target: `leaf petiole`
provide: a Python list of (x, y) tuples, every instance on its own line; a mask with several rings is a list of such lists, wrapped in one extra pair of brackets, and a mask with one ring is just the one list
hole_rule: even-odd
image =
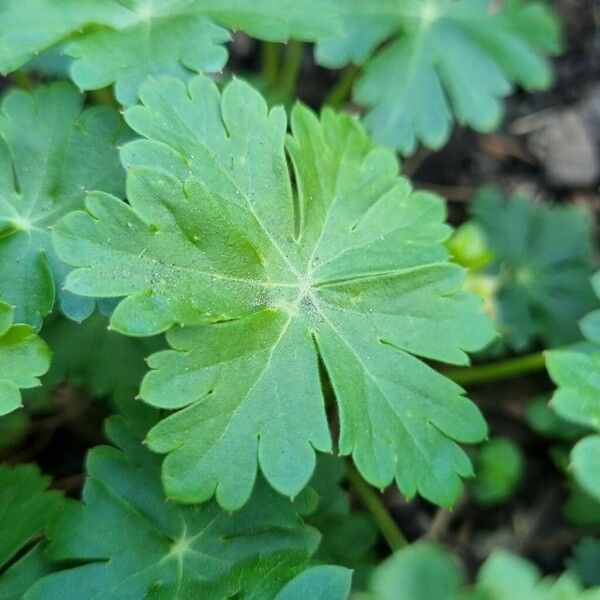
[(347, 461), (346, 466), (346, 478), (363, 505), (372, 515), (382, 535), (393, 552), (408, 545), (408, 541), (386, 508), (380, 496), (362, 477), (351, 463)]
[(489, 383), (521, 376), (542, 371), (545, 369), (545, 352), (534, 353), (479, 366), (471, 367), (460, 367), (444, 370), (443, 374), (456, 383), (462, 386), (469, 386)]

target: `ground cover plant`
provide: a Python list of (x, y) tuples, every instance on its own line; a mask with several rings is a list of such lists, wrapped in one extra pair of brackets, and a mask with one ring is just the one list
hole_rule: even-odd
[[(0, 0), (0, 502), (0, 599), (270, 599), (535, 600), (600, 598), (600, 281), (594, 213), (600, 176), (600, 90), (580, 76), (579, 63), (598, 59), (593, 10), (539, 0), (218, 0)], [(556, 185), (557, 176), (585, 164), (540, 149), (547, 138), (562, 148), (576, 133), (587, 136), (592, 172), (585, 183)]]

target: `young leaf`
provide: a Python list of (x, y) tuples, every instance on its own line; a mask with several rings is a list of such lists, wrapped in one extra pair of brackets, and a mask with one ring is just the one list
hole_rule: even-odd
[(551, 67), (543, 55), (559, 53), (561, 46), (559, 21), (543, 1), (511, 0), (500, 3), (487, 0), (387, 0), (338, 0), (345, 20), (345, 35), (318, 43), (316, 59), (325, 66), (338, 68), (350, 63), (365, 66), (354, 87), (354, 100), (368, 107), (365, 122), (377, 141), (398, 149), (405, 154), (413, 153), (419, 141), (432, 148), (440, 148), (449, 138), (453, 120), (481, 131), (489, 131), (497, 127), (502, 116), (502, 98), (510, 94), (515, 84), (531, 90), (548, 88), (552, 81)]
[(482, 446), (476, 455), (475, 464), (475, 479), (472, 485), (474, 495), (478, 502), (485, 504), (494, 504), (504, 502), (513, 495), (523, 476), (523, 458), (522, 453), (518, 445), (508, 438), (494, 438)]
[[(127, 335), (151, 335), (169, 329), (168, 340), (173, 350), (153, 355), (140, 395), (151, 405), (177, 411), (150, 431), (147, 442), (156, 452), (169, 453), (162, 472), (168, 496), (181, 502), (199, 502), (216, 495), (221, 506), (236, 510), (249, 498), (259, 463), (267, 480), (280, 492), (294, 497), (309, 481), (315, 464), (315, 450), (332, 451), (320, 384), (318, 356), (322, 359), (335, 391), (341, 422), (340, 453), (352, 455), (366, 479), (382, 488), (395, 478), (402, 492), (411, 498), (417, 491), (433, 501), (450, 506), (460, 492), (460, 478), (471, 474), (471, 464), (456, 442), (474, 443), (485, 436), (486, 426), (477, 408), (463, 396), (463, 390), (416, 357), (465, 365), (468, 351), (481, 347), (493, 333), (475, 298), (461, 292), (464, 270), (449, 263), (443, 243), (449, 234), (442, 200), (428, 193), (412, 192), (407, 181), (398, 177), (394, 154), (373, 146), (353, 117), (325, 110), (321, 120), (301, 105), (293, 109), (291, 134), (286, 138), (286, 115), (280, 107), (269, 112), (262, 97), (247, 84), (236, 80), (225, 88), (222, 98), (212, 80), (199, 76), (188, 85), (169, 79), (148, 83), (142, 90), (144, 105), (127, 111), (128, 123), (148, 139), (132, 143), (123, 150), (124, 163), (138, 163), (128, 175), (128, 205), (106, 194), (95, 194), (87, 201), (87, 211), (70, 214), (57, 228), (55, 242), (62, 259), (79, 268), (68, 277), (68, 290), (89, 297), (126, 297), (111, 316), (112, 327)], [(295, 184), (288, 169), (288, 157), (293, 166)]]
[(551, 401), (552, 408), (563, 418), (574, 423), (600, 431), (600, 352), (589, 354), (573, 351), (553, 351), (547, 353), (546, 365), (553, 380), (558, 387)]
[[(44, 531), (49, 521), (59, 508), (62, 502), (60, 493), (53, 491), (48, 491), (49, 478), (41, 475), (37, 467), (33, 465), (22, 465), (15, 467), (0, 465), (0, 530), (2, 534), (0, 538), (0, 570), (4, 569), (22, 549), (38, 535)], [(6, 588), (4, 577), (0, 580), (0, 588), (3, 592)]]
[(5, 415), (22, 406), (20, 389), (32, 388), (41, 385), (38, 377), (46, 373), (50, 365), (51, 352), (43, 340), (36, 335), (34, 330), (31, 326), (22, 324), (13, 325), (13, 308), (5, 303), (0, 302), (0, 416)]
[[(552, 379), (558, 387), (551, 401), (552, 406), (559, 416), (578, 425), (600, 432), (600, 352), (597, 345), (599, 341), (597, 322), (600, 311), (596, 310), (589, 314), (582, 322), (583, 333), (593, 345), (586, 352), (570, 351), (552, 351), (547, 354), (546, 365)], [(595, 499), (600, 501), (600, 435), (591, 435), (580, 440), (574, 447), (571, 453), (571, 464), (577, 481), (582, 488)], [(600, 298), (600, 272), (593, 277), (593, 285), (596, 293)]]
[(71, 76), (80, 89), (98, 89), (115, 83), (115, 95), (124, 106), (136, 103), (140, 84), (150, 76), (171, 75), (186, 79), (196, 73), (221, 71), (227, 61), (228, 54), (224, 44), (230, 40), (229, 33), (217, 24), (239, 29), (266, 40), (285, 41), (291, 38), (313, 40), (320, 36), (334, 34), (340, 29), (337, 11), (331, 0), (253, 0), (129, 0), (6, 0), (0, 11), (0, 72), (6, 73), (19, 67), (35, 54), (66, 40), (73, 40), (65, 46), (65, 52), (76, 59), (71, 68)]
[(574, 546), (572, 557), (567, 560), (567, 565), (570, 571), (576, 574), (584, 584), (591, 586), (600, 586), (600, 538), (584, 538)]
[(0, 298), (15, 306), (15, 320), (39, 327), (43, 316), (51, 311), (57, 293), (62, 311), (71, 318), (81, 320), (90, 314), (94, 305), (93, 300), (75, 297), (61, 288), (69, 268), (56, 256), (51, 243), (50, 231), (59, 218), (82, 205), (86, 190), (97, 189), (119, 194), (123, 187), (124, 174), (115, 145), (121, 134), (123, 127), (117, 114), (105, 108), (93, 108), (82, 112), (83, 97), (68, 84), (58, 83), (38, 88), (32, 95), (16, 90), (9, 92), (0, 109), (0, 273)]
[(584, 438), (573, 447), (571, 454), (571, 465), (580, 486), (589, 494), (596, 499), (600, 501), (600, 435), (592, 435)]
[(459, 589), (463, 582), (463, 574), (450, 555), (433, 543), (425, 542), (418, 542), (403, 550), (397, 552), (378, 566), (371, 577), (370, 594), (366, 596), (371, 600), (456, 600)]
[(524, 559), (505, 551), (500, 550), (493, 553), (484, 564), (479, 572), (475, 588), (470, 595), (466, 595), (466, 599), (478, 600), (483, 597), (492, 600), (518, 600), (525, 598), (536, 600), (552, 600), (559, 598), (566, 600), (597, 600), (600, 589), (584, 591), (580, 583), (575, 576), (568, 572), (564, 573), (557, 577), (542, 577), (536, 566)]
[(155, 418), (148, 412), (134, 422), (117, 416), (108, 421), (108, 434), (121, 448), (97, 447), (90, 452), (87, 463), (88, 478), (83, 491), (83, 503), (70, 503), (57, 517), (50, 528), (48, 556), (55, 561), (77, 561), (79, 565), (53, 574), (40, 580), (26, 595), (25, 599), (97, 599), (164, 598), (169, 600), (214, 597), (210, 594), (225, 587), (229, 593), (216, 597), (275, 597), (263, 590), (273, 591), (274, 583), (280, 589), (307, 566), (308, 558), (318, 544), (319, 533), (303, 523), (301, 515), (314, 510), (314, 496), (309, 491), (292, 502), (276, 494), (262, 481), (258, 482), (252, 499), (245, 508), (234, 514), (225, 513), (213, 502), (198, 506), (183, 507), (165, 500), (160, 483), (160, 460), (142, 447), (141, 440), (147, 423)]
[(369, 593), (364, 595), (365, 600), (551, 600), (597, 600), (600, 587), (584, 591), (576, 577), (567, 572), (557, 577), (550, 576), (542, 579), (540, 572), (533, 564), (522, 558), (502, 550), (495, 551), (486, 561), (479, 572), (476, 583), (471, 587), (465, 587), (462, 570), (454, 561), (452, 556), (440, 547), (428, 542), (420, 542), (397, 552), (374, 571)]
[(502, 333), (507, 344), (517, 351), (523, 351), (540, 339), (547, 348), (575, 341), (580, 337), (577, 321), (596, 305), (589, 279), (593, 271), (592, 234), (592, 221), (586, 213), (576, 207), (551, 207), (535, 204), (527, 196), (517, 195), (507, 200), (497, 189), (485, 188), (475, 199), (470, 210), (474, 220), (482, 226), (487, 236), (489, 245), (496, 258), (490, 269), (498, 275), (499, 285), (498, 297)]

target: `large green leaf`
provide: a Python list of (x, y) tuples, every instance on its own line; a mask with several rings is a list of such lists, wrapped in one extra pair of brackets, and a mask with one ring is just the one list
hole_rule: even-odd
[(229, 0), (5, 0), (0, 10), (0, 72), (9, 72), (19, 67), (35, 54), (66, 40), (65, 52), (76, 59), (71, 68), (71, 77), (81, 89), (97, 89), (115, 83), (116, 98), (124, 105), (136, 103), (140, 84), (150, 76), (167, 75), (188, 78), (195, 73), (221, 71), (227, 61), (227, 51), (223, 45), (230, 40), (229, 33), (217, 23), (272, 41), (285, 41), (291, 37), (308, 40), (337, 32), (340, 24), (332, 0), (305, 0), (301, 3), (294, 0)]
[(344, 35), (321, 42), (317, 48), (317, 59), (323, 65), (339, 68), (349, 63), (364, 64), (364, 70), (354, 86), (354, 99), (368, 107), (366, 124), (377, 140), (410, 155), (419, 141), (432, 148), (442, 147), (450, 135), (453, 120), (481, 131), (489, 131), (498, 125), (502, 116), (502, 98), (510, 94), (515, 83), (530, 90), (547, 88), (552, 82), (551, 67), (543, 55), (557, 53), (561, 46), (559, 21), (542, 1), (509, 0), (499, 3), (488, 0), (339, 0), (346, 26)]
[[(443, 242), (449, 234), (442, 200), (427, 193), (412, 192), (407, 181), (398, 177), (394, 154), (373, 146), (353, 117), (325, 110), (321, 120), (301, 105), (292, 112), (292, 134), (286, 138), (286, 115), (280, 107), (269, 112), (261, 96), (241, 80), (229, 84), (221, 95), (212, 81), (200, 76), (188, 85), (169, 79), (149, 83), (142, 90), (144, 105), (127, 111), (128, 123), (148, 139), (127, 145), (122, 153), (125, 164), (138, 163), (128, 175), (128, 205), (106, 194), (91, 195), (85, 212), (71, 214), (57, 227), (56, 246), (63, 259), (79, 268), (69, 276), (67, 287), (72, 293), (94, 297), (126, 297), (111, 316), (112, 327), (128, 335), (150, 335), (169, 329), (168, 340), (173, 349), (153, 356), (149, 362), (153, 370), (142, 383), (141, 397), (151, 405), (177, 411), (151, 430), (146, 442), (157, 452), (169, 454), (162, 473), (169, 497), (185, 502), (203, 501), (215, 494), (221, 505), (234, 510), (249, 498), (259, 463), (268, 481), (279, 491), (293, 497), (307, 484), (315, 465), (315, 450), (330, 452), (332, 447), (320, 383), (319, 355), (333, 384), (341, 421), (340, 454), (352, 454), (363, 476), (380, 488), (395, 479), (405, 496), (419, 492), (439, 504), (452, 504), (461, 490), (460, 477), (471, 475), (471, 464), (455, 441), (470, 443), (484, 438), (487, 429), (478, 409), (463, 396), (463, 390), (414, 356), (461, 364), (493, 334), (476, 298), (462, 293), (463, 269), (448, 262)], [(286, 160), (293, 164), (294, 183)]]
[(41, 385), (38, 377), (46, 373), (50, 365), (51, 352), (43, 340), (36, 335), (34, 330), (31, 326), (22, 324), (13, 325), (13, 308), (0, 300), (0, 416), (7, 414), (22, 406), (22, 402), (20, 389), (32, 388)]
[[(83, 503), (69, 503), (52, 523), (48, 535), (50, 542), (47, 554), (54, 562), (75, 561), (79, 564), (41, 579), (26, 595), (26, 599), (128, 600), (146, 598), (171, 600), (195, 598), (273, 598), (292, 579), (307, 568), (309, 557), (319, 543), (319, 532), (304, 524), (301, 516), (314, 509), (315, 495), (308, 490), (293, 502), (276, 494), (263, 482), (258, 482), (251, 501), (236, 514), (226, 513), (214, 502), (198, 506), (183, 507), (165, 499), (160, 483), (160, 460), (142, 446), (144, 429), (156, 418), (146, 411), (134, 420), (116, 416), (108, 422), (108, 434), (121, 448), (97, 447), (90, 452), (87, 462), (87, 479), (83, 493)], [(330, 581), (327, 572), (314, 583)], [(335, 600), (343, 600), (345, 593), (331, 596)], [(342, 573), (347, 581), (350, 573), (343, 569)]]
[(498, 277), (498, 296), (500, 327), (507, 345), (520, 352), (540, 341), (547, 347), (554, 347), (580, 339), (578, 322), (596, 303), (589, 279), (593, 271), (592, 232), (592, 219), (584, 211), (576, 207), (537, 205), (527, 196), (516, 195), (506, 200), (496, 188), (486, 188), (479, 193), (471, 206), (471, 214), (484, 230), (496, 259), (489, 270)]
[(0, 465), (0, 541), (0, 597), (4, 599), (21, 599), (25, 590), (36, 578), (50, 571), (42, 557), (39, 544), (24, 556), (15, 562), (17, 555), (39, 535), (44, 533), (48, 523), (61, 506), (62, 498), (59, 492), (47, 490), (49, 478), (41, 475), (38, 468), (33, 465), (22, 465), (15, 467)]
[(50, 231), (58, 219), (70, 211), (81, 207), (87, 190), (98, 189), (117, 194), (123, 189), (124, 173), (119, 161), (116, 145), (122, 134), (123, 124), (116, 113), (103, 107), (82, 111), (83, 98), (71, 85), (59, 83), (37, 89), (32, 95), (16, 90), (9, 92), (0, 109), (0, 298), (15, 306), (15, 320), (39, 327), (43, 316), (51, 311), (57, 294), (63, 313), (78, 320), (90, 315), (95, 303), (89, 299), (77, 298), (62, 288), (68, 268), (55, 254), (50, 239)]

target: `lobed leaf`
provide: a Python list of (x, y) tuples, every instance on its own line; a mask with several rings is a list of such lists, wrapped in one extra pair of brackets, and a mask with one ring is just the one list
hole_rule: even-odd
[(219, 25), (241, 30), (263, 39), (282, 42), (294, 38), (312, 41), (319, 36), (335, 34), (339, 28), (339, 19), (333, 0), (305, 0), (301, 3), (291, 0), (111, 0), (6, 0), (0, 10), (0, 73), (7, 73), (18, 68), (41, 51), (53, 48), (66, 41), (64, 52), (75, 59), (70, 69), (71, 78), (82, 89), (96, 89), (115, 84), (115, 96), (124, 106), (136, 103), (140, 86), (148, 77), (169, 75), (187, 79), (196, 73), (219, 73), (227, 62), (228, 54), (225, 45), (230, 39), (229, 33)]
[(592, 245), (592, 223), (588, 214), (579, 208), (537, 205), (528, 197), (519, 194), (507, 199), (495, 188), (486, 188), (477, 195), (471, 207), (472, 218), (484, 229), (490, 248), (497, 258), (488, 269), (498, 277), (498, 297), (500, 328), (506, 343), (515, 351), (524, 351), (540, 340), (547, 348), (573, 342), (581, 337), (577, 323), (596, 303), (589, 280), (594, 268)]
[(286, 137), (286, 115), (280, 107), (269, 111), (259, 94), (242, 81), (233, 81), (221, 94), (207, 77), (197, 77), (188, 85), (169, 79), (148, 83), (142, 90), (143, 105), (127, 111), (127, 122), (145, 138), (125, 146), (122, 159), (129, 167), (127, 190), (129, 205), (103, 193), (90, 196), (86, 212), (71, 213), (56, 229), (55, 245), (62, 259), (77, 268), (68, 278), (67, 287), (72, 293), (92, 297), (126, 297), (113, 312), (111, 325), (123, 334), (149, 336), (168, 329), (169, 350), (150, 357), (151, 373), (144, 379), (140, 396), (153, 406), (176, 411), (151, 430), (146, 441), (153, 450), (167, 454), (162, 473), (168, 496), (182, 502), (202, 502), (215, 494), (220, 505), (234, 510), (248, 501), (259, 464), (267, 480), (280, 492), (293, 497), (308, 483), (315, 465), (315, 451), (330, 452), (332, 445), (320, 382), (319, 363), (321, 359), (333, 386), (340, 417), (339, 453), (352, 456), (369, 482), (383, 488), (394, 479), (409, 498), (418, 492), (437, 503), (451, 505), (461, 490), (460, 478), (471, 475), (471, 463), (456, 443), (480, 441), (487, 431), (482, 417), (460, 388), (416, 357), (465, 365), (468, 352), (483, 346), (493, 333), (475, 298), (461, 292), (464, 270), (449, 263), (443, 243), (449, 234), (442, 200), (424, 192), (412, 192), (407, 181), (398, 177), (398, 166), (393, 153), (373, 146), (355, 119), (326, 110), (320, 120), (304, 106), (295, 107), (291, 119), (292, 133)]
[(0, 416), (8, 414), (22, 406), (22, 401), (20, 389), (28, 389), (40, 385), (39, 377), (48, 371), (50, 365), (51, 351), (42, 339), (38, 337), (31, 326), (23, 324), (13, 325), (13, 308), (0, 300)]
[(516, 84), (530, 90), (546, 89), (552, 83), (552, 70), (544, 55), (559, 53), (562, 44), (559, 21), (544, 2), (523, 0), (510, 0), (500, 3), (488, 0), (338, 0), (345, 24), (344, 35), (318, 41), (316, 59), (325, 66), (339, 68), (350, 63), (365, 66), (354, 87), (354, 99), (368, 108), (365, 123), (377, 141), (397, 149), (404, 154), (412, 154), (419, 141), (432, 148), (440, 148), (449, 139), (453, 121), (487, 132), (498, 126), (503, 112), (501, 99), (510, 94)]
[(39, 328), (43, 317), (52, 311), (56, 295), (62, 311), (70, 318), (81, 321), (93, 311), (94, 303), (91, 299), (77, 298), (62, 288), (68, 268), (57, 256), (51, 243), (50, 232), (55, 223), (65, 214), (82, 206), (86, 190), (97, 189), (119, 194), (123, 187), (124, 173), (119, 161), (116, 145), (122, 135), (123, 127), (117, 113), (104, 108), (93, 108), (82, 111), (83, 97), (69, 84), (58, 83), (40, 87), (31, 94), (17, 90), (10, 91), (0, 107), (0, 273), (0, 298), (15, 306), (15, 319)]
[(0, 596), (4, 599), (21, 599), (25, 590), (36, 578), (50, 571), (50, 567), (42, 557), (39, 542), (23, 556), (18, 558), (19, 553), (39, 535), (45, 531), (48, 523), (62, 505), (62, 499), (59, 492), (47, 490), (49, 478), (41, 475), (37, 466), (27, 464), (14, 467), (0, 464), (0, 530), (2, 534), (0, 539)]
[[(547, 354), (546, 365), (551, 378), (558, 387), (551, 400), (551, 406), (559, 416), (571, 422), (598, 432), (600, 431), (600, 352), (598, 348), (598, 341), (596, 324), (598, 311), (593, 311), (582, 322), (582, 331), (593, 345), (584, 352), (575, 350), (552, 351)], [(571, 452), (571, 466), (578, 484), (597, 501), (600, 500), (600, 435), (590, 435), (577, 442)], [(600, 275), (598, 272), (592, 280), (596, 293), (600, 298)]]
[[(167, 599), (237, 597), (242, 598), (275, 597), (293, 579), (308, 568), (308, 558), (319, 543), (319, 532), (304, 524), (301, 516), (314, 508), (314, 496), (308, 491), (293, 502), (275, 494), (262, 482), (258, 482), (251, 501), (240, 511), (232, 515), (223, 511), (213, 502), (198, 506), (183, 507), (165, 499), (160, 483), (160, 460), (142, 447), (141, 442), (146, 425), (156, 419), (149, 410), (134, 419), (115, 417), (109, 420), (108, 433), (120, 448), (97, 447), (90, 452), (87, 463), (88, 478), (84, 487), (83, 503), (70, 503), (54, 521), (49, 532), (50, 543), (47, 553), (53, 561), (79, 563), (41, 579), (25, 596), (26, 600), (59, 598), (83, 600), (100, 599), (163, 598)], [(331, 574), (327, 571), (314, 579), (306, 593), (328, 582)], [(336, 569), (336, 575), (348, 581), (349, 571)], [(346, 598), (346, 594), (338, 593), (331, 596), (334, 600)]]

